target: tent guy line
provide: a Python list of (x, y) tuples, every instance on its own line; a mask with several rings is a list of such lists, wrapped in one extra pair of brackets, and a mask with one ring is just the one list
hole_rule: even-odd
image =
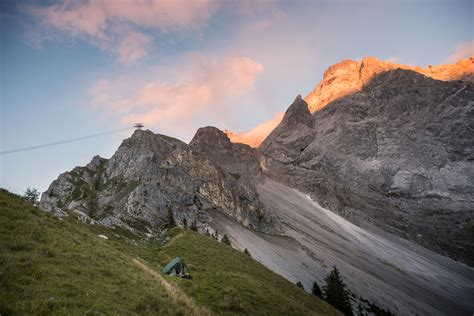
[(71, 139), (58, 141), (44, 144), (26, 147), (8, 150), (2, 151), (0, 151), (0, 155), (8, 154), (13, 153), (31, 150), (47, 147), (74, 142), (106, 135), (116, 133), (123, 131), (128, 130), (135, 128), (140, 128), (144, 126), (140, 124), (142, 126), (137, 126), (138, 124), (136, 126), (123, 128), (105, 132), (90, 135)]

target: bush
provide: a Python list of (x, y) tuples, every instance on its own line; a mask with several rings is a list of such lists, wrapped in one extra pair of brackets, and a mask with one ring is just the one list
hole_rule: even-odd
[(299, 280), (296, 284), (298, 287), (304, 290), (304, 286), (303, 285)]
[(33, 204), (37, 204), (35, 203), (38, 202), (39, 196), (40, 194), (37, 189), (29, 187), (28, 187), (24, 193), (23, 198), (27, 201)]

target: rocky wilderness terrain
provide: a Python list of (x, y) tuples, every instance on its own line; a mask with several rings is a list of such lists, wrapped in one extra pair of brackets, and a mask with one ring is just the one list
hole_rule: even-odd
[(365, 84), (363, 90), (334, 100), (321, 109), (311, 114), (305, 101), (298, 97), (288, 110), (282, 122), (267, 138), (260, 147), (266, 158), (266, 168), (271, 176), (310, 194), (324, 206), (356, 222), (369, 222), (435, 251), (473, 265), (474, 261), (473, 236), (474, 220), (474, 84), (469, 81), (439, 81), (409, 70), (397, 69), (381, 73)]
[(235, 247), (248, 250), (254, 258), (294, 283), (301, 281), (307, 290), (311, 289), (313, 280), (323, 285), (328, 271), (335, 265), (339, 268), (350, 289), (356, 295), (352, 299), (353, 310), (357, 311), (359, 304), (367, 308), (366, 299), (398, 315), (468, 315), (474, 307), (473, 300), (474, 269), (432, 252), (413, 243), (390, 234), (374, 227), (361, 227), (322, 207), (308, 196), (276, 181), (267, 179), (256, 187), (261, 200), (277, 217), (284, 228), (284, 236), (264, 234), (250, 230), (221, 213), (214, 211), (212, 225), (219, 231), (224, 232), (230, 237)]
[(179, 225), (195, 222), (200, 232), (215, 231), (229, 235), (235, 247), (248, 248), (256, 259), (293, 282), (302, 281), (308, 290), (313, 278), (321, 281), (324, 274), (335, 263), (347, 277), (349, 288), (355, 293), (399, 314), (442, 314), (452, 311), (462, 314), (473, 310), (473, 269), (440, 254), (473, 266), (474, 212), (474, 110), (473, 57), (456, 64), (424, 68), (403, 66), (368, 58), (360, 62), (346, 61), (330, 67), (315, 90), (304, 99), (298, 97), (288, 109), (281, 122), (257, 149), (231, 142), (225, 133), (211, 126), (199, 129), (189, 145), (166, 136), (138, 130), (124, 142), (110, 159), (96, 157), (87, 165), (62, 174), (42, 196), (40, 207), (61, 216), (74, 211), (87, 222), (122, 228), (150, 237), (162, 238), (171, 212)]
[(165, 228), (171, 211), (179, 224), (185, 221), (189, 224), (196, 222), (196, 226), (204, 226), (210, 219), (206, 212), (207, 209), (218, 209), (228, 214), (244, 225), (257, 231), (268, 232), (275, 232), (277, 225), (273, 225), (271, 214), (265, 215), (265, 210), (250, 182), (236, 173), (240, 169), (230, 168), (221, 168), (212, 161), (198, 154), (199, 135), (206, 137), (205, 133), (198, 132), (191, 146), (197, 151), (192, 151), (190, 146), (176, 139), (148, 131), (136, 130), (131, 138), (125, 140), (114, 155), (109, 160), (96, 156), (86, 167), (78, 167), (59, 176), (41, 197), (41, 207), (45, 210), (64, 215), (64, 210), (71, 210), (83, 216), (84, 220), (108, 226), (118, 226), (132, 231), (158, 235)]

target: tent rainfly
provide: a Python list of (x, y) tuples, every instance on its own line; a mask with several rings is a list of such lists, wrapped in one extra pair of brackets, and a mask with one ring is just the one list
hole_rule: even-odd
[(183, 277), (187, 275), (187, 268), (184, 261), (179, 257), (175, 257), (161, 270), (163, 273), (171, 275), (175, 275)]

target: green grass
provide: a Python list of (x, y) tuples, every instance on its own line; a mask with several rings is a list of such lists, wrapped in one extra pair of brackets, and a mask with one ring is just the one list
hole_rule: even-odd
[(34, 207), (11, 194), (0, 190), (0, 279), (0, 315), (44, 315), (49, 314), (80, 315), (117, 314), (123, 315), (144, 314), (174, 315), (185, 312), (184, 308), (172, 303), (171, 299), (160, 285), (131, 261), (130, 255), (117, 249), (115, 244), (97, 237), (96, 227), (90, 227), (77, 222), (72, 216), (65, 220), (59, 220)]
[[(193, 276), (193, 281), (165, 276), (166, 281), (180, 290), (196, 304), (218, 314), (285, 315), (303, 315), (334, 314), (338, 313), (324, 302), (308, 294), (255, 261), (248, 256), (205, 236), (190, 231), (172, 230), (172, 240), (162, 247), (125, 232), (80, 223), (73, 215), (61, 220), (47, 214), (16, 196), (0, 188), (0, 315), (146, 315), (182, 315), (195, 314), (200, 311), (180, 302), (173, 293), (167, 291), (162, 283), (134, 263), (132, 258), (138, 258), (156, 272), (173, 257), (178, 255), (184, 258)], [(99, 239), (98, 234), (108, 235), (109, 240)], [(133, 246), (129, 239), (134, 239), (139, 245)]]
[(325, 302), (309, 294), (254, 260), (249, 256), (215, 240), (191, 231), (187, 230), (175, 238), (158, 252), (154, 253), (155, 257), (150, 257), (149, 261), (157, 261), (164, 264), (177, 255), (181, 256), (187, 264), (193, 277), (191, 282), (184, 279), (169, 278), (176, 283), (198, 302), (220, 315), (244, 314), (259, 315), (335, 315), (336, 311)]

